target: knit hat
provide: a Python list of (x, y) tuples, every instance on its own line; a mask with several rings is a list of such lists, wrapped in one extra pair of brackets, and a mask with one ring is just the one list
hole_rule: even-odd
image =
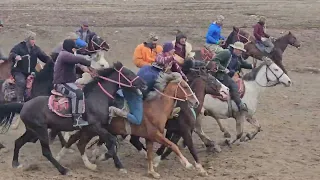
[(151, 32), (150, 34), (149, 32), (148, 38), (146, 42), (148, 43), (152, 43), (153, 41), (157, 41), (158, 40), (158, 36), (153, 32)]
[(26, 41), (33, 40), (36, 38), (36, 33), (35, 33), (31, 31), (27, 31), (25, 34), (25, 39)]
[(218, 15), (216, 19), (216, 23), (222, 23), (224, 21), (225, 17), (222, 15)]
[(68, 52), (73, 53), (72, 49), (75, 48), (76, 48), (76, 44), (75, 44), (74, 40), (70, 39), (66, 39), (65, 41), (64, 39), (63, 45), (63, 49)]
[(174, 49), (174, 45), (170, 42), (168, 42), (164, 44), (163, 47), (163, 52), (165, 53), (170, 51)]
[(262, 16), (259, 18), (259, 22), (265, 23), (266, 19), (264, 16)]
[(222, 51), (216, 54), (216, 55), (213, 60), (216, 61), (221, 62), (219, 61), (229, 60), (231, 56), (231, 54), (229, 50), (226, 50)]
[(187, 38), (186, 35), (185, 35), (181, 32), (179, 32), (176, 36), (176, 42), (178, 42), (179, 43), (182, 38)]
[(88, 27), (89, 25), (88, 21), (87, 20), (83, 20), (82, 22), (81, 20), (81, 26), (85, 26)]

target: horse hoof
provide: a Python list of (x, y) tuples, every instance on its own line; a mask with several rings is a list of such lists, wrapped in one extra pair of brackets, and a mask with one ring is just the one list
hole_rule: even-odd
[(160, 174), (159, 174), (155, 172), (149, 172), (147, 173), (153, 177), (153, 178), (158, 179), (160, 178)]
[(71, 175), (69, 172), (69, 170), (65, 168), (64, 168), (60, 171), (61, 175)]
[(213, 151), (217, 153), (220, 153), (222, 151), (220, 146), (216, 144), (216, 145), (213, 146)]
[(22, 165), (17, 161), (13, 161), (12, 163), (12, 167), (18, 169), (18, 168), (22, 168), (24, 166)]
[(127, 174), (127, 170), (123, 168), (118, 170), (120, 171), (118, 172), (125, 174)]
[(187, 168), (185, 169), (192, 169), (193, 167), (193, 165), (192, 164), (188, 162), (185, 167)]
[(245, 142), (246, 140), (246, 136), (242, 136), (240, 139), (240, 142)]
[(205, 171), (201, 171), (200, 173), (199, 171), (199, 175), (203, 177), (209, 176), (207, 175), (209, 174)]
[(231, 138), (231, 136), (229, 132), (225, 132), (224, 135), (225, 138)]

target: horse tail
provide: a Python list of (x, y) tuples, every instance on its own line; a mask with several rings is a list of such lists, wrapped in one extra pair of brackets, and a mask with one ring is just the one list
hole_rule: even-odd
[(0, 126), (1, 128), (0, 133), (6, 133), (9, 129), (12, 123), (14, 117), (16, 113), (20, 113), (23, 107), (23, 104), (21, 103), (7, 103), (9, 104), (4, 104), (0, 105)]

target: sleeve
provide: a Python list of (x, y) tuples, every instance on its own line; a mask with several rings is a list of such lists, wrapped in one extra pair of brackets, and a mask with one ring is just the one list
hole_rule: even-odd
[(75, 55), (70, 53), (66, 53), (64, 58), (62, 58), (65, 63), (72, 64), (80, 64), (86, 66), (90, 66), (91, 64), (91, 62), (85, 59), (87, 58), (80, 56), (75, 56)]
[(142, 49), (140, 45), (138, 46), (137, 46), (134, 52), (133, 59), (134, 64), (139, 68), (143, 67), (141, 66), (149, 65), (149, 63), (144, 61), (143, 58)]
[(10, 53), (12, 55), (13, 59), (14, 63), (15, 61), (16, 56), (18, 56), (20, 51), (20, 44), (15, 45), (11, 50)]
[(38, 49), (38, 53), (37, 57), (43, 62), (46, 63), (52, 59), (43, 51), (39, 48)]
[(253, 65), (249, 63), (242, 59), (240, 61), (241, 64), (240, 65), (241, 68), (248, 69), (252, 69), (253, 67)]
[(79, 38), (76, 40), (76, 45), (78, 48), (82, 48), (87, 47), (87, 43), (83, 40)]
[(254, 27), (254, 36), (256, 39), (261, 41), (260, 28), (260, 26), (256, 25)]
[(186, 76), (182, 71), (179, 65), (176, 61), (173, 61), (172, 68), (174, 68), (174, 72), (175, 71), (181, 74), (183, 78), (183, 79), (187, 80), (187, 77)]
[(206, 38), (209, 43), (213, 44), (217, 44), (219, 40), (220, 39), (215, 39), (217, 38), (213, 37), (213, 35), (216, 31), (216, 29), (214, 27), (210, 26), (207, 33)]
[(156, 58), (156, 62), (159, 64), (164, 64), (162, 65), (169, 64), (171, 62), (175, 61), (174, 58), (174, 56), (169, 56), (165, 57), (161, 54), (158, 54)]

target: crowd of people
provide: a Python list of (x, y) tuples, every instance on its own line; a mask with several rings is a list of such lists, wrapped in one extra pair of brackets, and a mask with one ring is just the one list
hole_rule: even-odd
[[(77, 53), (79, 49), (87, 47), (89, 40), (89, 34), (94, 33), (89, 29), (89, 25), (87, 21), (83, 21), (80, 28), (74, 32), (69, 32), (63, 42), (58, 44), (53, 50), (49, 56), (36, 45), (36, 33), (29, 31), (26, 34), (23, 41), (15, 45), (11, 50), (9, 56), (13, 62), (12, 71), (12, 76), (15, 82), (15, 89), (18, 102), (23, 102), (27, 78), (35, 69), (37, 63), (37, 59), (45, 63), (51, 61), (55, 61), (53, 85), (57, 91), (72, 99), (72, 113), (74, 118), (75, 126), (84, 126), (89, 124), (82, 119), (83, 107), (83, 91), (75, 84), (76, 78), (76, 65), (79, 64), (86, 67), (90, 67), (91, 63), (87, 57)], [(147, 39), (136, 47), (133, 54), (133, 63), (140, 69), (138, 73), (139, 77), (144, 77), (150, 91), (153, 87), (157, 73), (170, 71), (180, 73), (184, 80), (188, 81), (181, 68), (181, 67), (186, 60), (193, 61), (195, 55), (192, 51), (192, 45), (187, 41), (187, 37), (183, 32), (178, 32), (175, 39), (162, 45), (158, 44), (159, 37), (154, 33), (150, 33)], [(230, 89), (230, 94), (232, 99), (237, 105), (240, 111), (247, 111), (246, 105), (242, 103), (238, 90), (237, 84), (233, 81), (232, 77), (243, 68), (252, 69), (254, 65), (247, 63), (242, 57), (242, 53), (246, 52), (243, 42), (236, 42), (224, 50), (221, 46), (225, 41), (225, 37), (221, 35), (223, 23), (225, 19), (223, 15), (218, 15), (215, 21), (210, 24), (206, 36), (206, 41), (204, 46), (209, 50), (216, 54), (212, 60), (218, 65), (218, 71), (213, 75)], [(264, 27), (266, 19), (262, 16), (259, 21), (254, 27), (253, 34), (257, 41), (265, 45), (271, 52), (273, 45), (270, 36), (264, 32)], [(138, 113), (126, 112), (120, 109), (113, 107), (109, 109), (111, 115), (118, 115), (127, 118), (131, 123), (139, 125), (142, 120), (142, 110)], [(142, 108), (142, 96), (140, 92), (137, 96), (127, 103), (135, 102), (134, 106)], [(0, 64), (9, 59), (4, 55), (0, 48)], [(178, 113), (179, 109), (175, 108), (173, 113)], [(5, 26), (0, 21), (0, 29)], [(122, 91), (125, 97), (128, 92)], [(133, 97), (131, 94), (126, 97)], [(89, 71), (93, 69), (87, 68)]]

